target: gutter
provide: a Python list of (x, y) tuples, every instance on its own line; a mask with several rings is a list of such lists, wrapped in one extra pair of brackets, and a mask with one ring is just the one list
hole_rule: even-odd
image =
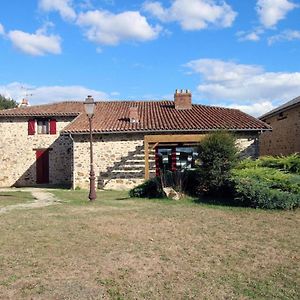
[[(115, 131), (104, 131), (106, 132), (98, 131), (93, 131), (93, 134), (104, 134), (102, 135), (111, 134), (120, 134), (125, 133), (127, 134), (132, 133), (136, 134), (137, 133), (147, 133), (147, 134), (151, 133), (155, 134), (156, 133), (170, 132), (175, 133), (189, 133), (194, 132), (192, 133), (212, 132), (226, 130), (224, 131), (243, 132), (257, 132), (272, 131), (272, 128), (268, 128), (264, 129), (260, 128), (254, 129), (255, 128), (243, 129), (236, 129), (230, 128), (232, 129), (219, 128), (215, 128), (217, 129), (205, 129), (201, 130), (197, 129), (189, 130), (178, 130), (180, 129), (175, 130), (171, 130), (171, 129), (167, 130), (163, 129), (159, 130), (152, 131), (154, 130), (135, 130), (119, 131), (113, 130)], [(80, 132), (73, 132), (67, 131), (60, 134), (65, 135), (88, 135), (89, 133), (88, 131)]]

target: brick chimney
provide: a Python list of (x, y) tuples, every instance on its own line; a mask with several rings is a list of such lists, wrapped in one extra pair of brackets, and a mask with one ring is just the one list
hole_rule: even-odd
[(20, 107), (25, 107), (29, 106), (29, 102), (28, 99), (23, 98), (20, 103), (19, 106)]
[(192, 109), (192, 95), (190, 91), (181, 89), (181, 90), (176, 89), (174, 96), (175, 108), (175, 109), (180, 110)]
[(139, 122), (138, 107), (134, 106), (130, 106), (132, 107), (129, 107), (129, 115), (130, 123), (137, 123)]

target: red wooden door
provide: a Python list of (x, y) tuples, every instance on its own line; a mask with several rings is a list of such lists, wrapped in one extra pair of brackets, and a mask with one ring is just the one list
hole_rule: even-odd
[(39, 184), (45, 184), (49, 183), (49, 154), (48, 150), (37, 150), (36, 153), (36, 183)]

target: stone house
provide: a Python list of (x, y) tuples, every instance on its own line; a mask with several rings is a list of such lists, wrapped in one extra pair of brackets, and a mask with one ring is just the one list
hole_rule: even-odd
[[(192, 104), (192, 96), (189, 91), (177, 90), (174, 96), (174, 101), (101, 101), (96, 103), (95, 114), (93, 118), (93, 139), (95, 170), (97, 178), (98, 187), (112, 189), (119, 189), (130, 188), (159, 173), (161, 167), (171, 170), (175, 170), (179, 168), (192, 168), (197, 157), (196, 148), (197, 144), (207, 133), (218, 130), (227, 130), (235, 133), (238, 138), (239, 147), (244, 154), (252, 156), (258, 155), (257, 141), (259, 133), (270, 130), (269, 126), (261, 121), (238, 110), (219, 107)], [(84, 111), (83, 102), (62, 102), (44, 105), (22, 107), (0, 111), (0, 186), (30, 186), (39, 184), (68, 185), (73, 188), (79, 187), (86, 188), (89, 183), (89, 130), (88, 119)]]
[(260, 155), (287, 155), (292, 154), (297, 152), (300, 153), (300, 97), (298, 97), (282, 105), (267, 113), (260, 117), (260, 119), (268, 124), (272, 127), (272, 131), (269, 131), (262, 134), (259, 139), (260, 149)]

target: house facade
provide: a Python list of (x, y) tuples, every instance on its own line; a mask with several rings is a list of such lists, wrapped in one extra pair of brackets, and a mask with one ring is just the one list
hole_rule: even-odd
[[(181, 168), (192, 168), (197, 158), (197, 143), (210, 132), (218, 130), (227, 130), (233, 132), (237, 137), (237, 142), (242, 154), (246, 156), (258, 156), (258, 136), (262, 132), (271, 130), (267, 124), (238, 110), (219, 107), (192, 104), (192, 94), (188, 91), (176, 91), (173, 101), (104, 101), (96, 102), (95, 114), (93, 118), (93, 135), (94, 165), (98, 188), (117, 189), (126, 189), (131, 188), (158, 174), (162, 167), (171, 171)], [(62, 102), (46, 105), (30, 106), (0, 111), (0, 186), (33, 186), (41, 184), (60, 185), (84, 188), (88, 187), (90, 163), (89, 158), (89, 126), (88, 119), (84, 111), (83, 102)]]
[(260, 117), (262, 121), (268, 124), (272, 127), (272, 131), (264, 132), (260, 137), (259, 141), (260, 155), (287, 155), (292, 154), (297, 152), (300, 153), (300, 97), (298, 97), (286, 103), (267, 113)]

